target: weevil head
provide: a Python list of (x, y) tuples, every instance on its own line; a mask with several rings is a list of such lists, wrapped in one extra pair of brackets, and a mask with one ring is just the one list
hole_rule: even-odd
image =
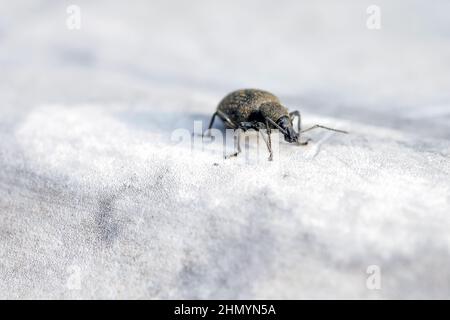
[(260, 110), (263, 117), (273, 119), (282, 130), (280, 130), (283, 134), (286, 141), (290, 143), (298, 143), (298, 135), (293, 128), (292, 122), (289, 116), (288, 109), (276, 102), (271, 102), (269, 103), (265, 103), (260, 106)]
[(277, 124), (285, 131), (283, 132), (285, 141), (286, 141), (290, 143), (297, 143), (298, 141), (298, 133), (293, 129), (293, 125), (291, 119), (287, 116), (282, 116), (277, 122)]

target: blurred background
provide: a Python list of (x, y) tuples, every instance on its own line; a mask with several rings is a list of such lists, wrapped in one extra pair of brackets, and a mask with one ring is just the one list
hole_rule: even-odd
[[(0, 91), (3, 109), (29, 106), (30, 102), (82, 103), (88, 101), (116, 102), (125, 101), (130, 104), (157, 103), (163, 108), (183, 109), (178, 100), (189, 101), (201, 111), (211, 112), (218, 100), (229, 91), (243, 87), (257, 87), (272, 91), (294, 106), (344, 117), (397, 127), (417, 133), (447, 138), (449, 120), (450, 28), (447, 17), (450, 7), (448, 1), (381, 1), (320, 1), (312, 3), (305, 1), (196, 1), (189, 3), (181, 1), (135, 1), (128, 3), (117, 1), (81, 1), (18, 1), (1, 3), (0, 33), (2, 82)], [(375, 3), (381, 10), (380, 30), (369, 29), (366, 24), (370, 16), (365, 10)], [(80, 30), (66, 27), (71, 15), (65, 11), (72, 3), (80, 8)], [(208, 107), (201, 106), (208, 97)]]
[[(266, 0), (120, 1), (0, 0), (0, 298), (278, 298), (448, 298), (450, 294), (450, 238), (448, 234), (450, 205), (450, 2), (446, 0), (270, 1)], [(222, 162), (211, 154), (193, 155), (167, 142), (175, 128), (192, 129), (194, 119), (207, 122), (222, 97), (232, 90), (247, 87), (264, 89), (276, 94), (289, 109), (301, 109), (305, 126), (319, 122), (351, 131), (348, 136), (322, 132), (311, 133), (314, 143), (303, 149), (282, 145), (279, 166), (262, 163), (247, 167), (234, 162)], [(367, 285), (368, 267), (378, 265), (382, 272), (382, 290)], [(372, 4), (380, 8), (380, 29), (369, 29)], [(73, 26), (75, 14), (79, 13), (79, 28)]]

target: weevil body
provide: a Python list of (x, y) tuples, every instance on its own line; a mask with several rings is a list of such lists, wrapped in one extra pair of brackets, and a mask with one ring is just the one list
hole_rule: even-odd
[[(322, 128), (343, 133), (347, 132), (319, 125), (316, 125), (304, 130), (301, 129), (301, 116), (299, 111), (289, 112), (287, 108), (283, 106), (278, 98), (274, 95), (266, 91), (255, 89), (244, 89), (232, 92), (223, 98), (212, 117), (208, 130), (212, 127), (216, 116), (219, 116), (226, 126), (235, 130), (240, 129), (244, 131), (251, 129), (258, 131), (262, 129), (267, 130), (268, 140), (263, 136), (269, 151), (269, 160), (272, 160), (272, 153), (270, 133), (272, 129), (279, 129), (284, 136), (285, 140), (290, 143), (295, 143), (299, 145), (306, 145), (310, 140), (300, 141), (300, 134), (307, 131), (317, 128)], [(238, 150), (230, 156), (236, 156), (240, 151), (239, 134), (238, 136)], [(297, 130), (294, 129), (293, 122), (296, 116), (298, 119)]]

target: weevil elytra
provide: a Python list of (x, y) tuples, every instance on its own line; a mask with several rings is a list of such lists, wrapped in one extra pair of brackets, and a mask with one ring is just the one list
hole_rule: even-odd
[[(228, 128), (245, 131), (251, 129), (258, 131), (265, 129), (267, 134), (267, 138), (261, 133), (269, 151), (269, 161), (273, 158), (271, 138), (271, 129), (278, 129), (284, 136), (285, 141), (299, 145), (307, 145), (309, 140), (300, 141), (300, 134), (317, 128), (321, 128), (342, 133), (348, 133), (348, 132), (316, 124), (308, 129), (301, 130), (301, 116), (299, 111), (295, 111), (289, 112), (287, 108), (283, 106), (278, 98), (274, 95), (266, 91), (255, 89), (243, 89), (232, 92), (223, 98), (212, 117), (208, 129), (208, 133), (212, 126), (217, 115), (222, 120)], [(237, 156), (241, 151), (240, 144), (240, 131), (237, 137), (237, 151), (233, 154), (227, 157)], [(297, 130), (294, 129), (293, 121), (297, 117), (298, 119)]]

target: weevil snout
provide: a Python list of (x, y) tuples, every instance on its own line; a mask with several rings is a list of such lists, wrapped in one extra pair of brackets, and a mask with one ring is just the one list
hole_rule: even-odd
[(291, 120), (287, 117), (283, 117), (279, 119), (278, 124), (283, 130), (282, 132), (284, 136), (285, 141), (291, 143), (297, 143), (298, 141), (298, 134), (293, 128)]
[(298, 135), (291, 126), (286, 129), (286, 134), (284, 134), (285, 141), (289, 142), (290, 143), (294, 143), (298, 142)]

